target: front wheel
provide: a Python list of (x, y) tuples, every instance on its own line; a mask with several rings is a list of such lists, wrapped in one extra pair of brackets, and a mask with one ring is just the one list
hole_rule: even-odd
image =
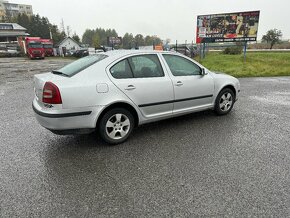
[(226, 88), (222, 90), (218, 95), (215, 102), (215, 112), (219, 115), (224, 115), (228, 113), (232, 110), (234, 104), (235, 96), (232, 90), (228, 88)]
[(134, 127), (134, 118), (132, 114), (127, 110), (123, 108), (116, 108), (109, 111), (103, 115), (100, 121), (99, 126), (99, 133), (102, 139), (106, 142), (110, 144), (118, 144), (123, 142), (128, 138), (132, 131)]

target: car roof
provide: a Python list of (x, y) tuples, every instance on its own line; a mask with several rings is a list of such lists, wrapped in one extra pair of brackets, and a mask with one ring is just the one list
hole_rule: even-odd
[(115, 58), (120, 58), (124, 56), (130, 55), (141, 54), (155, 54), (162, 53), (173, 54), (177, 54), (176, 52), (168, 51), (164, 51), (148, 50), (113, 50), (102, 53), (110, 57)]

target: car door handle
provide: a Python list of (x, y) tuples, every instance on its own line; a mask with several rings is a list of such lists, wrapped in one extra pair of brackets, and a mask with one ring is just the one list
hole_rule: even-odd
[(133, 85), (129, 85), (124, 89), (127, 90), (133, 90), (137, 88)]
[(177, 81), (175, 85), (178, 86), (182, 86), (184, 84), (180, 81)]

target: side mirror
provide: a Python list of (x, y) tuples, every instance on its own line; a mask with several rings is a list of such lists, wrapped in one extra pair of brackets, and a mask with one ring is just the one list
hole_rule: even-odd
[(201, 68), (201, 75), (203, 76), (207, 74), (205, 71), (205, 68)]

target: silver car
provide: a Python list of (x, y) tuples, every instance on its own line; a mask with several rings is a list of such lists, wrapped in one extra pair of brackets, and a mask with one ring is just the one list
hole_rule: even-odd
[(83, 58), (71, 63), (60, 69), (47, 73), (34, 75), (34, 85), (35, 97), (33, 101), (33, 109), (39, 124), (56, 134), (90, 133), (96, 130), (104, 141), (111, 144), (117, 144), (125, 141), (129, 136), (134, 128), (142, 124), (204, 110), (213, 109), (219, 116), (229, 113), (238, 97), (240, 89), (240, 82), (232, 76), (212, 72), (190, 58), (174, 52), (150, 51), (120, 50), (100, 53)]

